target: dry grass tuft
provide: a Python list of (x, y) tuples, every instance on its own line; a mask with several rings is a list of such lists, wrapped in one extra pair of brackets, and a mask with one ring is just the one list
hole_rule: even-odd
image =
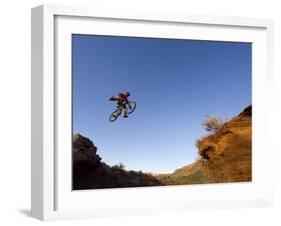
[(203, 122), (202, 124), (206, 131), (211, 132), (215, 132), (222, 128), (223, 124), (224, 124), (224, 122), (220, 117), (216, 116), (208, 116), (207, 114), (207, 117)]

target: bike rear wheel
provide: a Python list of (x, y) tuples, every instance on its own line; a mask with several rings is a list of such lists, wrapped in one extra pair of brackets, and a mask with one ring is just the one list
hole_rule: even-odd
[(136, 108), (136, 102), (132, 101), (131, 101), (127, 104), (128, 106), (127, 105), (128, 114), (131, 114)]

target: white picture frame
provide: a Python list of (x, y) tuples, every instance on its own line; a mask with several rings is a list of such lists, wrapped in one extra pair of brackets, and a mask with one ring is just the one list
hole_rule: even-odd
[[(268, 176), (272, 170), (273, 152), (265, 139), (267, 132), (267, 116), (270, 112), (271, 96), (273, 84), (272, 64), (273, 60), (273, 24), (272, 20), (249, 18), (193, 15), (145, 12), (106, 10), (78, 7), (50, 5), (44, 5), (32, 9), (32, 187), (31, 212), (33, 217), (43, 220), (49, 220), (137, 214), (180, 211), (215, 208), (249, 207), (271, 205), (273, 201), (273, 179)], [(147, 188), (112, 189), (85, 191), (72, 191), (70, 182), (71, 178), (71, 128), (71, 99), (69, 95), (71, 91), (71, 60), (70, 33), (122, 35), (149, 37), (170, 37), (209, 40), (236, 41), (253, 42), (253, 115), (253, 181), (249, 183), (239, 183), (175, 186), (171, 186)]]

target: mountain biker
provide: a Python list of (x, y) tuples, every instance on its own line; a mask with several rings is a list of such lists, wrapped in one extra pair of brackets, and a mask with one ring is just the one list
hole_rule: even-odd
[(117, 108), (121, 107), (122, 108), (126, 111), (124, 111), (124, 116), (122, 117), (127, 118), (128, 116), (128, 109), (127, 105), (129, 102), (127, 98), (131, 95), (130, 94), (129, 92), (125, 92), (123, 93), (118, 93), (118, 96), (116, 97), (112, 96), (108, 99), (111, 101), (116, 101), (117, 103)]

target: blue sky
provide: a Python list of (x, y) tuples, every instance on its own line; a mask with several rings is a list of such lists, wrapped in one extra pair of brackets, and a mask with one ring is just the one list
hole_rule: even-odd
[[(171, 172), (195, 160), (197, 156), (195, 141), (207, 133), (201, 125), (206, 115), (217, 115), (225, 119), (229, 119), (243, 110), (247, 105), (251, 104), (251, 43), (243, 43), (145, 38), (83, 35), (72, 35), (73, 85), (73, 132), (77, 132), (91, 139), (98, 148), (98, 153), (107, 164), (112, 165), (121, 162), (130, 170), (141, 170), (145, 172)], [(111, 124), (108, 119), (110, 114), (115, 108), (115, 103), (108, 101), (109, 97), (123, 91), (129, 91), (131, 95), (130, 100), (137, 101), (137, 108), (127, 119), (119, 118)]]

